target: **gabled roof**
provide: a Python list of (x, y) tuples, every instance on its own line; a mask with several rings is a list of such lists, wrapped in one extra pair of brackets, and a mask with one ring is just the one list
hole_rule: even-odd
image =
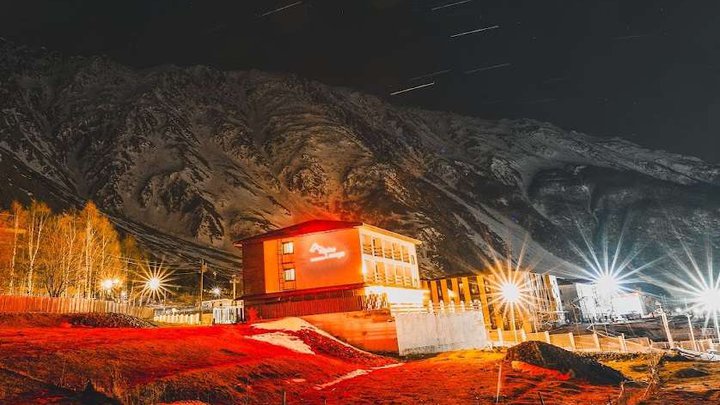
[(240, 246), (245, 243), (262, 241), (267, 240), (288, 238), (296, 236), (314, 233), (361, 227), (376, 232), (381, 233), (417, 244), (422, 243), (418, 240), (390, 231), (360, 222), (354, 221), (317, 220), (308, 221), (271, 231), (258, 235), (239, 240), (235, 242), (235, 246)]
[(312, 220), (267, 232), (262, 234), (246, 238), (235, 242), (236, 247), (245, 243), (266, 240), (287, 238), (300, 235), (335, 230), (355, 228), (363, 225), (362, 222), (327, 220)]

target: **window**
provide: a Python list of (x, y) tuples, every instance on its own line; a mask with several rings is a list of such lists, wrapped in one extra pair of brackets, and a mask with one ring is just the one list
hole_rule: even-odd
[(296, 273), (294, 268), (287, 268), (289, 269), (285, 269), (283, 273), (284, 279), (284, 281), (295, 281), (296, 279)]
[(382, 257), (383, 254), (382, 249), (382, 241), (378, 238), (372, 238), (373, 250), (373, 255), (378, 257)]
[(384, 284), (386, 283), (385, 264), (381, 262), (376, 262), (375, 265), (375, 281)]
[(401, 247), (402, 261), (408, 263), (410, 262), (409, 253), (408, 247), (404, 245), (402, 246)]
[(382, 243), (383, 253), (383, 257), (388, 259), (392, 259), (392, 243), (388, 241), (383, 241)]
[(282, 253), (285, 254), (293, 254), (294, 252), (294, 243), (292, 242), (283, 242), (282, 245)]
[(410, 262), (413, 266), (414, 265), (416, 264), (415, 256), (414, 255), (410, 255)]

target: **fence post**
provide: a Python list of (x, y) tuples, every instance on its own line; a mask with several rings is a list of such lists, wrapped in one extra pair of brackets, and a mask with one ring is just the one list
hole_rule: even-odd
[(502, 346), (504, 346), (504, 339), (503, 332), (502, 328), (499, 327), (497, 328), (499, 345)]
[(524, 328), (523, 328), (519, 331), (521, 331), (521, 341), (523, 342), (527, 341), (527, 336), (526, 332)]
[(594, 332), (593, 335), (593, 339), (595, 343), (596, 348), (598, 351), (602, 351), (602, 348), (598, 334)]
[(568, 335), (570, 346), (571, 351), (577, 351), (576, 343), (575, 341), (574, 334), (571, 332), (569, 332)]
[(624, 333), (621, 333), (618, 337), (618, 339), (620, 347), (621, 352), (625, 353), (628, 351), (627, 348), (625, 340)]
[(551, 344), (551, 338), (549, 330), (544, 332), (545, 338), (546, 343)]

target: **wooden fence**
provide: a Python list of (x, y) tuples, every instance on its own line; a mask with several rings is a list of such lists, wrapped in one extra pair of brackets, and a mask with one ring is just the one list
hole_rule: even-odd
[(247, 303), (247, 316), (252, 316), (253, 311), (261, 319), (271, 319), (292, 316), (300, 316), (341, 312), (345, 312), (360, 311), (368, 309), (375, 304), (369, 301), (366, 296), (352, 296), (327, 298), (298, 301), (289, 301), (273, 303), (265, 303), (253, 305)]
[(6, 312), (24, 313), (31, 312), (54, 313), (64, 314), (69, 313), (119, 313), (133, 316), (144, 319), (152, 319), (155, 311), (151, 308), (135, 306), (127, 304), (110, 301), (80, 298), (54, 297), (30, 296), (18, 296), (0, 295), (0, 313)]

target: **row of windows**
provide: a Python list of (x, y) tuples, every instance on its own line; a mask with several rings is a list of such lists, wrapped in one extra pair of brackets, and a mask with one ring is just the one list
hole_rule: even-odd
[(393, 285), (411, 287), (419, 287), (419, 281), (417, 275), (410, 266), (402, 265), (388, 264), (381, 262), (377, 262), (370, 260), (364, 260), (365, 276), (365, 281), (376, 283), (382, 285)]
[(364, 254), (372, 255), (378, 257), (400, 261), (414, 265), (416, 260), (414, 255), (410, 254), (410, 250), (407, 245), (368, 235), (362, 235), (362, 248)]
[[(414, 265), (416, 264), (415, 256), (411, 254), (409, 248), (405, 245), (398, 243), (385, 240), (367, 235), (362, 235), (363, 245), (363, 253), (379, 257), (400, 261)], [(290, 241), (286, 242), (282, 242), (282, 254), (285, 255), (294, 254), (294, 242)]]

